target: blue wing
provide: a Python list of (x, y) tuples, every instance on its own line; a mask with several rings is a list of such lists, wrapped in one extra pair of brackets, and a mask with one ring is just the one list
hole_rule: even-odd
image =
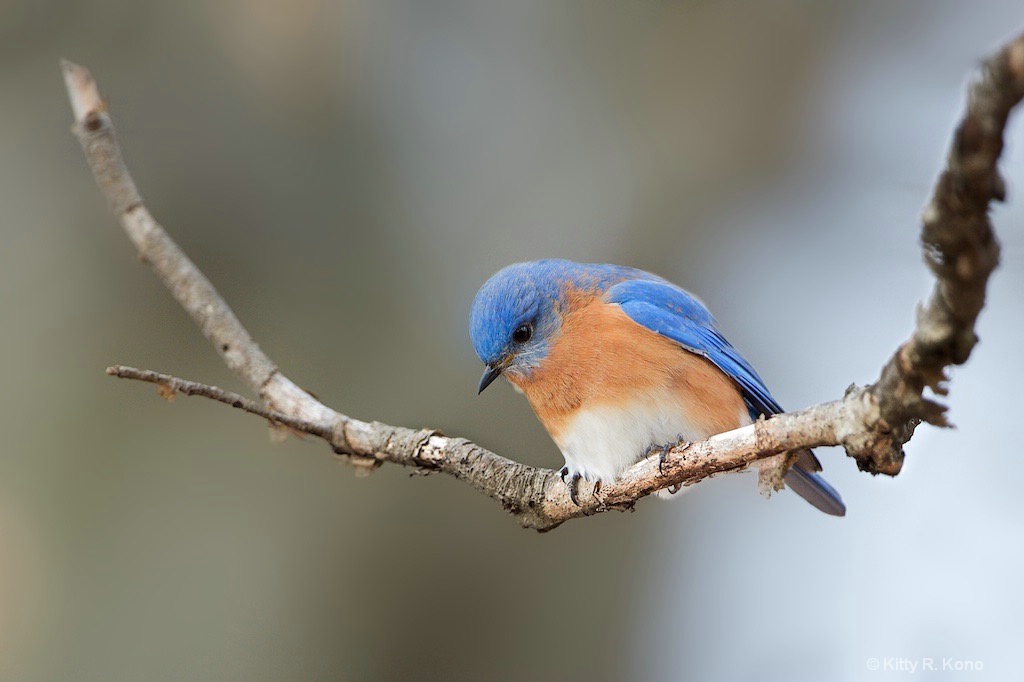
[(771, 394), (758, 374), (718, 330), (716, 321), (705, 307), (687, 292), (664, 281), (630, 280), (615, 285), (608, 290), (605, 300), (619, 305), (633, 321), (678, 343), (687, 350), (705, 357), (735, 381), (741, 389), (752, 418), (780, 413), (784, 411)]
[[(768, 390), (763, 381), (752, 367), (721, 334), (713, 317), (701, 303), (682, 289), (658, 279), (633, 279), (614, 285), (606, 292), (605, 299), (610, 303), (618, 304), (633, 321), (676, 342), (686, 350), (705, 357), (737, 383), (753, 419), (763, 415), (777, 414), (784, 411)], [(839, 494), (816, 472), (821, 470), (820, 463), (809, 449), (799, 452), (795, 463), (786, 475), (786, 482), (792, 489), (818, 509), (830, 515), (845, 516), (845, 507)]]

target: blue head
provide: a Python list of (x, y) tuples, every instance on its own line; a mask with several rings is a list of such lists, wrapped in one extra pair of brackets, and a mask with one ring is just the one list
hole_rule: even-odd
[(602, 289), (639, 271), (614, 266), (581, 264), (564, 260), (549, 259), (510, 265), (493, 275), (479, 290), (473, 303), (470, 318), (470, 336), (477, 355), (486, 366), (478, 390), (483, 390), (501, 374), (526, 377), (542, 363), (561, 328), (561, 301), (569, 288), (586, 289)]

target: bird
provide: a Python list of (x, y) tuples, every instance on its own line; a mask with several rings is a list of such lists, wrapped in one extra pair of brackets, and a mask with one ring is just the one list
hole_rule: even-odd
[[(682, 288), (654, 274), (627, 266), (580, 263), (558, 258), (511, 264), (490, 277), (477, 292), (470, 311), (470, 340), (485, 369), (477, 387), (480, 394), (501, 375), (524, 397), (565, 458), (561, 473), (576, 504), (579, 480), (593, 482), (597, 491), (602, 481), (612, 481), (631, 465), (661, 448), (663, 453), (677, 443), (695, 442), (784, 411), (749, 362), (724, 338), (715, 319), (701, 301)], [(846, 515), (841, 495), (819, 475), (821, 464), (810, 450), (801, 450), (783, 478), (787, 486), (819, 510), (834, 517)]]

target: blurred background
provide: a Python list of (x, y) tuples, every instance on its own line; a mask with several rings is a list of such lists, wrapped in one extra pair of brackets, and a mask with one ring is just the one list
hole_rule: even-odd
[[(1019, 1), (569, 2), (282, 0), (161, 3), (149, 0), (5, 0), (0, 6), (0, 321), (0, 433), (0, 680), (652, 679), (849, 680), (908, 677), (908, 672), (869, 671), (871, 658), (979, 660), (989, 679), (1022, 679), (1024, 466), (1016, 433), (1024, 277), (1024, 138), (1018, 113), (1003, 164), (1012, 199), (993, 213), (1005, 249), (971, 363), (954, 373), (950, 415), (958, 430), (919, 429), (898, 479), (869, 478), (838, 450), (818, 452), (851, 511), (843, 521), (825, 517), (787, 493), (762, 500), (750, 475), (714, 479), (678, 500), (574, 522), (544, 536), (520, 529), (495, 504), (459, 481), (387, 467), (359, 480), (319, 442), (272, 443), (259, 419), (200, 399), (161, 401), (151, 387), (104, 377), (106, 365), (122, 363), (243, 389), (135, 254), (101, 202), (74, 137), (57, 61), (63, 56), (91, 66), (110, 105), (127, 158), (149, 207), (219, 288), (260, 343), (293, 379), (352, 416), (463, 435), (514, 459), (552, 467), (562, 460), (523, 400), (505, 386), (475, 396), (480, 367), (467, 338), (467, 314), (476, 287), (507, 262), (550, 256), (628, 264), (655, 271), (698, 293), (786, 406), (797, 408), (838, 397), (850, 382), (868, 383), (911, 328), (914, 306), (931, 288), (917, 245), (918, 218), (962, 107), (965, 81), (982, 57), (1024, 27)], [(971, 676), (937, 671), (928, 680)]]

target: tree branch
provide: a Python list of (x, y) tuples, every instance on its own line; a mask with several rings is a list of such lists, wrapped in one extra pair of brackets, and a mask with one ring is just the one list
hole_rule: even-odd
[(865, 471), (896, 475), (904, 461), (902, 447), (921, 421), (947, 426), (944, 407), (923, 395), (925, 389), (945, 395), (945, 367), (965, 362), (977, 341), (973, 326), (983, 304), (988, 278), (998, 262), (999, 248), (986, 212), (991, 201), (1003, 199), (1003, 185), (996, 168), (1008, 113), (1024, 96), (1024, 39), (1022, 35), (988, 60), (971, 90), (965, 115), (957, 130), (945, 169), (924, 214), (923, 239), (926, 261), (938, 280), (930, 300), (919, 311), (915, 331), (886, 364), (877, 383), (867, 388), (851, 387), (842, 399), (769, 419), (695, 443), (675, 447), (661, 463), (656, 455), (641, 461), (599, 491), (581, 490), (579, 505), (573, 503), (557, 472), (516, 463), (466, 440), (447, 437), (432, 429), (411, 429), (358, 420), (331, 409), (288, 379), (257, 345), (216, 290), (148, 212), (125, 165), (107, 109), (87, 68), (63, 61), (62, 68), (75, 119), (74, 129), (102, 193), (140, 254), (208, 338), (230, 368), (248, 384), (264, 405), (219, 388), (145, 370), (122, 367), (108, 368), (111, 375), (157, 383), (165, 396), (181, 393), (208, 397), (266, 418), (273, 423), (324, 439), (337, 454), (366, 472), (386, 462), (450, 474), (497, 500), (526, 527), (548, 531), (567, 520), (610, 510), (631, 509), (637, 500), (670, 485), (689, 485), (722, 472), (740, 470), (758, 460), (803, 447), (842, 445)]
[(329, 441), (332, 436), (331, 432), (323, 429), (321, 425), (291, 416), (265, 407), (257, 402), (236, 393), (214, 386), (199, 383), (152, 371), (123, 366), (111, 366), (105, 371), (108, 375), (120, 378), (132, 379), (155, 384), (159, 387), (161, 396), (171, 401), (179, 393), (190, 396), (199, 395), (226, 404), (249, 413), (266, 418), (272, 425), (288, 427), (295, 431), (315, 435)]
[[(925, 261), (938, 280), (927, 303), (919, 308), (915, 331), (883, 368), (879, 379), (869, 390), (878, 405), (881, 419), (893, 429), (896, 441), (908, 439), (918, 421), (949, 427), (945, 406), (924, 396), (925, 388), (940, 396), (948, 395), (946, 367), (965, 363), (978, 340), (973, 326), (984, 305), (988, 278), (999, 262), (1000, 249), (987, 213), (991, 202), (1005, 200), (1005, 186), (996, 166), (1003, 148), (1003, 132), (1010, 112), (1024, 97), (1024, 35), (1019, 36), (984, 63), (968, 94), (967, 109), (956, 130), (946, 164), (923, 215), (922, 240)], [(893, 474), (899, 472), (903, 454), (893, 449), (889, 455), (858, 463), (868, 471)]]

